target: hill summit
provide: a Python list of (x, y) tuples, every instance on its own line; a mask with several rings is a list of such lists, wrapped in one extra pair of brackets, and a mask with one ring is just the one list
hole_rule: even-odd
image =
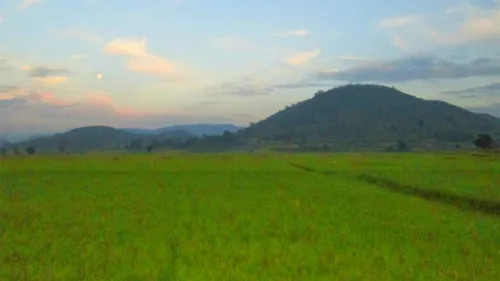
[(496, 134), (500, 133), (500, 119), (484, 114), (478, 114), (442, 101), (425, 100), (402, 92), (392, 87), (377, 85), (362, 84), (341, 86), (327, 91), (320, 91), (312, 98), (288, 107), (249, 127), (241, 133), (247, 137), (262, 139), (315, 141), (326, 142), (367, 142), (371, 143), (390, 142), (400, 139), (411, 140), (432, 140), (444, 142), (471, 142), (477, 133), (489, 133)]

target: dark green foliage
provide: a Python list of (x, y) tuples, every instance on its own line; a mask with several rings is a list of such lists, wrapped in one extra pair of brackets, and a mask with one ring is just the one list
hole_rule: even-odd
[(406, 141), (402, 140), (399, 140), (397, 143), (397, 150), (401, 152), (405, 152), (409, 150), (408, 146)]
[(67, 153), (68, 142), (64, 141), (61, 141), (58, 146), (59, 151), (62, 153)]
[(495, 143), (493, 139), (490, 135), (486, 134), (479, 134), (475, 140), (474, 139), (474, 144), (477, 148), (488, 149), (493, 148), (495, 147)]
[(30, 155), (34, 155), (36, 153), (36, 149), (33, 147), (31, 146), (26, 148), (26, 153)]
[(153, 150), (153, 146), (151, 145), (146, 145), (145, 148), (148, 153), (152, 151)]

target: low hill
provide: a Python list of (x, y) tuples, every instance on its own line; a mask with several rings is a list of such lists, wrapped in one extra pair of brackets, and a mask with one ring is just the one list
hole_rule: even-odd
[(222, 135), (226, 131), (234, 133), (244, 128), (231, 124), (190, 124), (186, 125), (176, 125), (150, 130), (146, 129), (130, 128), (121, 129), (128, 132), (140, 134), (152, 135), (156, 135), (161, 134), (166, 132), (177, 131), (184, 131), (193, 135), (201, 136), (204, 135)]
[(143, 146), (152, 142), (162, 142), (166, 140), (179, 141), (184, 141), (194, 137), (193, 135), (181, 130), (166, 132), (159, 135), (144, 135), (132, 133), (106, 126), (89, 126), (74, 129), (64, 133), (47, 137), (43, 137), (21, 142), (17, 144), (21, 149), (31, 146), (36, 147), (37, 150), (48, 151), (59, 150), (63, 145), (66, 150), (78, 152), (98, 150), (112, 150), (125, 148), (129, 143), (133, 142), (137, 143), (137, 149), (141, 149)]
[(268, 140), (283, 140), (303, 142), (322, 142), (367, 143), (371, 144), (393, 142), (400, 140), (430, 140), (440, 142), (471, 142), (477, 133), (485, 133), (500, 134), (500, 119), (484, 114), (478, 114), (442, 101), (424, 100), (402, 92), (394, 88), (377, 85), (346, 85), (322, 92), (318, 92), (314, 97), (289, 107), (243, 130), (240, 135), (244, 137)]

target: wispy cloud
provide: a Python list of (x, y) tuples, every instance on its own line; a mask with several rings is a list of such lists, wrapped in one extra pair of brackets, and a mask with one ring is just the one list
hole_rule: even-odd
[(473, 112), (489, 114), (497, 117), (500, 118), (500, 103), (494, 103), (496, 104), (491, 104), (486, 106), (478, 107), (472, 107), (468, 108), (469, 110)]
[(315, 50), (304, 52), (297, 53), (288, 58), (287, 61), (288, 64), (293, 66), (297, 66), (305, 64), (311, 60), (312, 59), (320, 55), (321, 54), (321, 50), (319, 49), (315, 49)]
[(500, 83), (492, 83), (492, 84), (481, 86), (475, 87), (459, 90), (446, 91), (442, 92), (442, 93), (456, 97), (461, 98), (481, 98), (496, 97), (500, 97)]
[(180, 80), (185, 76), (185, 72), (178, 63), (172, 61), (149, 53), (147, 46), (147, 39), (140, 40), (128, 39), (116, 39), (105, 45), (104, 50), (107, 54), (122, 56), (126, 58), (128, 69), (137, 72), (164, 78), (171, 80)]
[(38, 4), (44, 1), (45, 0), (24, 0), (19, 4), (18, 8), (21, 9), (25, 9), (37, 4)]
[(7, 71), (11, 69), (11, 67), (9, 63), (9, 60), (6, 58), (0, 58), (0, 71)]
[(339, 56), (335, 58), (336, 60), (345, 61), (360, 62), (373, 61), (376, 59), (369, 57), (361, 56), (349, 55), (345, 55), (343, 56)]
[(68, 59), (73, 60), (80, 60), (84, 59), (88, 57), (88, 55), (84, 54), (75, 54), (69, 57), (71, 58)]
[(52, 33), (58, 36), (60, 36), (68, 38), (72, 38), (80, 40), (91, 43), (99, 43), (103, 41), (104, 39), (102, 36), (96, 35), (90, 32), (85, 30), (71, 29), (68, 29), (64, 30), (58, 30), (52, 31)]
[(376, 26), (382, 28), (397, 28), (407, 26), (413, 24), (417, 22), (417, 18), (414, 16), (399, 16), (401, 17), (397, 17), (387, 18), (382, 20), (377, 23)]
[(309, 30), (305, 29), (298, 29), (296, 30), (289, 31), (283, 32), (279, 32), (271, 33), (271, 36), (282, 37), (302, 36), (306, 36), (311, 35), (311, 32)]
[(271, 94), (275, 90), (270, 87), (254, 83), (250, 83), (234, 84), (227, 83), (223, 84), (215, 85), (217, 86), (206, 87), (205, 90), (216, 95), (225, 95), (245, 97), (249, 97), (267, 95)]
[(468, 63), (456, 63), (439, 58), (435, 56), (427, 55), (414, 55), (391, 61), (382, 61), (366, 63), (351, 68), (340, 70), (330, 70), (320, 71), (317, 75), (318, 78), (323, 79), (340, 81), (361, 82), (402, 82), (414, 80), (445, 79), (450, 79), (472, 77), (491, 76), (500, 75), (500, 59), (492, 58), (479, 58)]
[(275, 84), (271, 86), (272, 88), (281, 89), (291, 89), (310, 88), (328, 87), (332, 87), (332, 84), (321, 83), (311, 82), (294, 82), (296, 83), (279, 84)]
[(36, 66), (34, 67), (30, 66), (26, 66), (22, 69), (27, 72), (30, 77), (46, 85), (50, 86), (54, 86), (61, 83), (66, 81), (71, 75), (71, 71), (65, 67), (43, 66)]
[(450, 46), (463, 45), (473, 43), (494, 43), (495, 46), (500, 40), (500, 1), (493, 3), (492, 1), (488, 7), (465, 4), (447, 8), (438, 19), (416, 20), (415, 18), (399, 17), (388, 19), (378, 23), (378, 26), (396, 28), (398, 33), (393, 36), (393, 45), (404, 50), (414, 49), (427, 49), (440, 46)]

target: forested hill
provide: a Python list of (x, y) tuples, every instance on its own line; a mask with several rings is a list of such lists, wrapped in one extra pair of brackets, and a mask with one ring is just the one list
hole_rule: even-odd
[(399, 139), (429, 139), (447, 142), (457, 142), (472, 141), (477, 133), (485, 133), (500, 134), (500, 119), (484, 114), (474, 113), (462, 108), (440, 101), (424, 100), (400, 91), (391, 87), (376, 85), (346, 85), (322, 92), (318, 92), (314, 97), (289, 107), (272, 115), (266, 119), (256, 123), (241, 132), (242, 136), (251, 138), (266, 139), (308, 140), (331, 141), (378, 142), (393, 141)]

